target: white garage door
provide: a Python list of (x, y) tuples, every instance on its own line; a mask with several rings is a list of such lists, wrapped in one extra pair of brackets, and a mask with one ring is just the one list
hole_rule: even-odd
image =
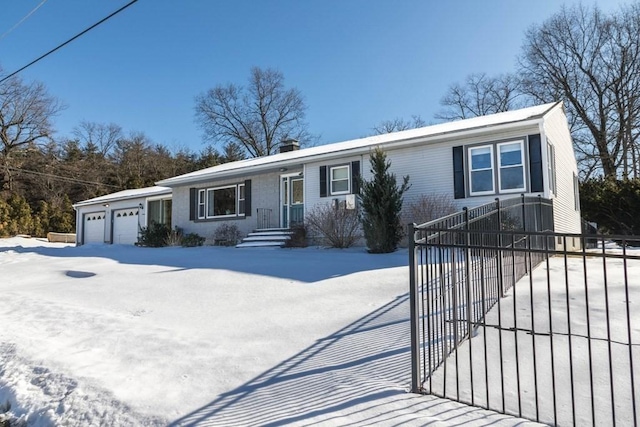
[(89, 213), (84, 215), (83, 233), (84, 233), (83, 244), (93, 243), (104, 243), (105, 225), (105, 212), (95, 212), (93, 213)]
[(139, 229), (138, 227), (139, 221), (138, 208), (127, 209), (117, 210), (113, 212), (113, 216), (114, 220), (113, 225), (113, 244), (133, 244), (137, 242)]

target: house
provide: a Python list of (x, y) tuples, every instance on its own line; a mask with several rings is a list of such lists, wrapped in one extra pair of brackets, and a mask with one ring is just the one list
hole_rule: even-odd
[[(495, 200), (523, 194), (537, 195), (554, 200), (554, 225), (557, 232), (580, 233), (580, 215), (577, 188), (577, 167), (563, 105), (559, 102), (501, 113), (343, 142), (301, 149), (295, 141), (286, 141), (278, 154), (228, 163), (159, 181), (157, 185), (170, 189), (172, 201), (171, 225), (180, 227), (187, 233), (197, 233), (211, 241), (216, 228), (223, 224), (234, 224), (244, 235), (256, 229), (286, 228), (303, 221), (306, 214), (322, 203), (342, 203), (353, 207), (357, 186), (357, 177), (370, 178), (369, 155), (377, 147), (384, 149), (391, 164), (391, 171), (398, 176), (410, 175), (411, 188), (405, 195), (405, 204), (425, 193), (451, 194), (459, 208), (476, 206)], [(109, 241), (109, 232), (105, 230), (105, 241)]]
[(170, 225), (172, 212), (172, 192), (170, 188), (157, 186), (138, 189), (126, 190), (102, 196), (79, 202), (73, 205), (76, 212), (76, 237), (78, 245), (93, 243), (133, 244), (137, 242), (140, 228), (145, 227), (153, 221)]

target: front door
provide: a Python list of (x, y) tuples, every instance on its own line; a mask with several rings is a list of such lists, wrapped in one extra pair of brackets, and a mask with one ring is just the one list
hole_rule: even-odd
[(289, 228), (294, 225), (303, 223), (304, 207), (304, 179), (300, 175), (300, 174), (281, 176), (281, 194), (282, 206), (281, 223), (283, 228)]

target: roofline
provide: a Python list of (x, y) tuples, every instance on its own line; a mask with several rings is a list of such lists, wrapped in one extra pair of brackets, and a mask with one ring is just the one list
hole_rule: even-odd
[(195, 176), (170, 178), (156, 182), (157, 186), (176, 187), (188, 184), (195, 184), (216, 179), (232, 178), (238, 176), (254, 175), (259, 173), (294, 165), (302, 165), (310, 161), (319, 161), (349, 155), (356, 155), (368, 153), (375, 147), (392, 150), (409, 147), (413, 145), (428, 143), (432, 144), (448, 138), (454, 134), (462, 137), (480, 132), (485, 133), (491, 131), (536, 125), (540, 125), (547, 114), (562, 105), (562, 101), (558, 101), (539, 115), (520, 120), (473, 127), (460, 130), (452, 130), (430, 135), (415, 136), (387, 141), (376, 144), (369, 144), (364, 146), (341, 149), (325, 153), (314, 154), (288, 159), (284, 159), (257, 165), (241, 166), (230, 170), (214, 172)]
[(128, 200), (132, 199), (141, 198), (153, 197), (157, 196), (168, 195), (172, 196), (172, 188), (167, 188), (167, 189), (160, 191), (148, 193), (135, 194), (126, 196), (118, 197), (113, 197), (109, 198), (109, 196), (112, 196), (117, 193), (113, 193), (87, 200), (78, 202), (72, 205), (73, 208), (114, 201)]

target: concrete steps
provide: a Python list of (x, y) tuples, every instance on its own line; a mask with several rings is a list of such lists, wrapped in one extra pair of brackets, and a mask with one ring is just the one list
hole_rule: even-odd
[(292, 233), (287, 229), (257, 229), (247, 235), (240, 244), (236, 245), (236, 248), (259, 247), (283, 247), (288, 239), (289, 240)]

